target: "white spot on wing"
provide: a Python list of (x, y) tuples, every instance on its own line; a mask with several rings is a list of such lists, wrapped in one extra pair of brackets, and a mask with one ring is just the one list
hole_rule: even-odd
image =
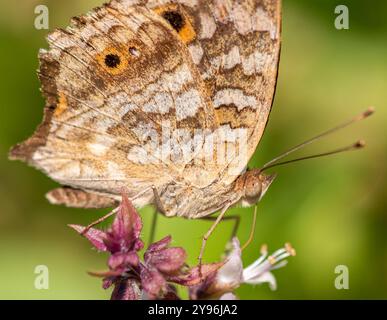
[(114, 139), (109, 138), (109, 137), (98, 135), (96, 135), (94, 141), (87, 144), (87, 147), (90, 152), (95, 156), (100, 157), (106, 155), (107, 152), (110, 148), (115, 143)]
[(261, 52), (257, 50), (250, 55), (242, 58), (242, 64), (244, 71), (245, 75), (251, 75), (255, 73), (261, 73), (265, 71), (269, 68), (274, 66), (273, 65), (273, 56), (269, 54)]
[(98, 143), (89, 143), (88, 146), (89, 151), (94, 155), (97, 156), (101, 156), (105, 155), (108, 149), (109, 148), (105, 145)]
[(202, 48), (200, 44), (196, 43), (189, 46), (189, 50), (194, 63), (198, 65), (201, 61), (204, 53)]
[(204, 12), (200, 12), (201, 29), (199, 37), (201, 39), (211, 39), (213, 36), (216, 30), (216, 24), (213, 18), (208, 14)]
[[(103, 108), (107, 114), (111, 115), (111, 117), (117, 118), (117, 122), (118, 121), (129, 112), (137, 109), (138, 108), (136, 104), (131, 102), (129, 97), (126, 92), (120, 91), (111, 96), (106, 103)], [(102, 110), (101, 107), (100, 110)]]
[(278, 36), (277, 27), (275, 23), (262, 8), (257, 8), (257, 10), (254, 15), (252, 20), (253, 22), (253, 30), (256, 31), (266, 31), (270, 32), (271, 38), (273, 40), (278, 38)]
[(119, 92), (114, 94), (109, 98), (107, 103), (112, 107), (112, 108), (117, 109), (122, 105), (123, 105), (129, 101), (129, 98), (125, 91), (121, 91)]
[(151, 101), (143, 106), (143, 111), (148, 112), (165, 114), (169, 112), (170, 108), (174, 107), (173, 106), (173, 101), (170, 95), (169, 94), (160, 92), (161, 93), (158, 93), (154, 96), (153, 101)]
[(241, 59), (239, 51), (239, 47), (235, 46), (227, 53), (229, 54), (224, 55), (224, 68), (226, 69), (230, 69), (241, 63)]
[(175, 92), (179, 92), (181, 90), (182, 86), (192, 81), (192, 77), (191, 72), (186, 64), (181, 65), (183, 66), (178, 67), (178, 69), (172, 74), (168, 74), (164, 77), (163, 78), (162, 82), (168, 84), (170, 90)]
[(235, 27), (239, 33), (243, 35), (248, 33), (252, 31), (252, 23), (251, 16), (247, 10), (242, 6), (244, 5), (236, 4), (233, 8), (232, 15), (232, 19), (234, 23)]
[(224, 89), (217, 92), (213, 100), (215, 108), (217, 108), (223, 105), (229, 105), (233, 104), (237, 107), (239, 111), (247, 107), (250, 107), (256, 109), (258, 103), (256, 97), (248, 95), (245, 95), (243, 91), (239, 89)]
[(175, 103), (176, 113), (176, 117), (178, 121), (182, 120), (189, 117), (193, 117), (198, 111), (199, 108), (201, 104), (201, 100), (200, 95), (198, 91), (194, 89), (192, 89), (188, 91), (183, 93), (179, 96), (176, 99)]

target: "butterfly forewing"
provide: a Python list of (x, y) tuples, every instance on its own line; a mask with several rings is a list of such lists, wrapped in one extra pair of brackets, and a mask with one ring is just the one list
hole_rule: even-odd
[(260, 140), (269, 115), (275, 88), (280, 46), (280, 2), (275, 0), (257, 1), (186, 0), (176, 1), (158, 1), (114, 0), (86, 15), (73, 19), (71, 26), (64, 30), (56, 30), (48, 37), (50, 48), (40, 52), (41, 67), (39, 73), (46, 102), (45, 119), (33, 136), (12, 150), (11, 157), (25, 160), (42, 170), (59, 183), (76, 188), (114, 197), (118, 195), (122, 186), (127, 187), (132, 198), (145, 191), (143, 195), (135, 200), (136, 205), (141, 206), (153, 201), (152, 185), (158, 188), (166, 215), (198, 216), (213, 213), (229, 198), (236, 177), (242, 172)]

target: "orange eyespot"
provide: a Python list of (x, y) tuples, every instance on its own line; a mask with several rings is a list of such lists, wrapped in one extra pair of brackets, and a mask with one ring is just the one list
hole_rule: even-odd
[(171, 4), (154, 9), (154, 12), (161, 16), (178, 34), (183, 42), (187, 44), (193, 41), (196, 37), (196, 33), (188, 16), (185, 12), (182, 11), (181, 7), (176, 6), (178, 5)]
[(136, 44), (129, 43), (126, 48), (122, 47), (118, 48), (114, 47), (110, 47), (106, 48), (103, 52), (97, 55), (97, 60), (100, 66), (107, 72), (113, 75), (117, 75), (123, 73), (127, 68), (130, 61), (133, 61), (133, 59), (137, 59), (141, 56), (141, 52), (139, 48)]
[(122, 49), (118, 49), (113, 47), (109, 47), (104, 50), (104, 51), (97, 55), (97, 60), (99, 64), (104, 70), (113, 75), (116, 75), (121, 73), (127, 68), (128, 64), (127, 57)]

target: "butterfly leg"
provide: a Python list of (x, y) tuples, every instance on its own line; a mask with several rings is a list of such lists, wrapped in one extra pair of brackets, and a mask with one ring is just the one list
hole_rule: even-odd
[(153, 214), (152, 221), (151, 229), (149, 239), (149, 245), (153, 243), (154, 242), (156, 227), (159, 213), (158, 213), (157, 209), (155, 209)]
[(159, 210), (163, 213), (165, 213), (165, 210), (160, 198), (160, 196), (156, 187), (157, 186), (152, 185), (152, 188), (151, 186), (154, 195), (154, 199), (156, 207), (156, 208), (153, 214), (152, 222), (149, 240), (149, 244), (153, 243), (155, 234), (158, 216), (158, 210)]
[[(225, 217), (221, 220), (225, 221), (226, 220), (233, 220), (234, 223), (232, 231), (230, 238), (231, 239), (235, 237), (239, 228), (240, 222), (240, 216), (238, 215), (232, 215), (230, 216)], [(216, 217), (211, 217), (205, 217), (201, 218), (201, 220), (214, 221), (216, 220)]]
[(120, 207), (117, 207), (107, 214), (95, 221), (90, 224), (82, 231), (81, 235), (83, 235), (85, 234), (93, 227), (104, 221), (110, 217), (118, 212), (119, 208)]
[[(256, 224), (257, 212), (257, 206), (255, 206), (254, 211), (252, 224), (250, 229), (249, 236), (248, 240), (240, 247), (242, 251), (248, 247), (252, 242), (254, 238)], [(233, 216), (223, 217), (222, 221), (229, 220), (234, 220), (234, 225), (232, 233), (230, 239), (231, 240), (236, 236), (237, 232), (240, 222), (240, 216), (238, 215), (231, 215)], [(213, 221), (217, 219), (214, 217), (205, 217), (200, 219), (204, 220)]]
[[(82, 235), (86, 233), (93, 227), (98, 224), (102, 222), (113, 215), (117, 212), (119, 208), (117, 207), (106, 215), (102, 217), (90, 224), (83, 230)], [(156, 208), (152, 221), (152, 224), (150, 238), (150, 243), (152, 243), (154, 239), (154, 237), (157, 221), (158, 213)], [(158, 208), (164, 212), (164, 209), (162, 204), (156, 187), (152, 185), (152, 189), (154, 194), (156, 204)], [(132, 200), (137, 198), (150, 189), (147, 189), (142, 192), (134, 197)]]
[(201, 248), (198, 258), (199, 273), (201, 277), (202, 275), (201, 270), (202, 260), (207, 241), (214, 230), (224, 216), (227, 210), (231, 205), (231, 204), (229, 201), (223, 208), (213, 224), (207, 232), (203, 237), (202, 240), (202, 244)]
[(160, 196), (156, 187), (157, 186), (152, 185), (153, 195), (154, 193), (154, 199), (157, 209), (161, 212), (165, 214), (166, 211), (165, 210), (160, 198)]

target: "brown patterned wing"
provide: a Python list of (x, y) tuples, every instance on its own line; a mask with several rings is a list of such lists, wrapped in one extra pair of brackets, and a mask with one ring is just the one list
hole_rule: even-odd
[[(113, 1), (109, 4), (94, 10), (85, 16), (74, 18), (70, 27), (65, 30), (57, 30), (48, 36), (50, 50), (41, 50), (39, 57), (41, 64), (39, 73), (46, 102), (44, 121), (31, 138), (13, 148), (10, 157), (23, 160), (43, 171), (59, 183), (79, 189), (105, 194), (118, 195), (122, 186), (128, 187), (132, 197), (148, 189), (151, 185), (162, 186), (171, 181), (179, 184), (185, 164), (191, 160), (193, 154), (183, 155), (181, 150), (163, 148), (167, 143), (177, 142), (181, 145), (190, 144), (194, 129), (200, 128), (210, 131), (217, 127), (214, 110), (207, 93), (207, 88), (190, 56), (188, 49), (170, 25), (156, 13), (143, 6), (129, 6), (130, 1)], [(136, 201), (136, 205), (141, 206), (151, 201), (153, 191), (149, 190)], [(172, 139), (165, 132), (187, 132), (189, 137), (182, 135)]]
[[(122, 186), (129, 187), (131, 198), (156, 184), (169, 215), (193, 216), (200, 211), (210, 213), (221, 207), (236, 176), (242, 172), (260, 140), (269, 115), (275, 88), (280, 45), (280, 2), (273, 0), (210, 0), (183, 0), (175, 1), (153, 0), (113, 0), (107, 5), (96, 9), (89, 14), (75, 19), (69, 28), (53, 32), (49, 37), (50, 50), (40, 52), (42, 89), (47, 101), (44, 121), (32, 137), (12, 150), (11, 157), (25, 160), (45, 172), (56, 181), (69, 186), (103, 195), (118, 195)], [(138, 207), (152, 201), (152, 193), (148, 191), (134, 202)], [(242, 143), (234, 141), (240, 131), (244, 139), (245, 152), (229, 152)], [(208, 186), (211, 190), (211, 195), (206, 191)]]
[(147, 6), (155, 10), (174, 25), (179, 26), (179, 19), (175, 17), (179, 15), (189, 22), (184, 27), (176, 28), (181, 37), (188, 47), (193, 61), (198, 68), (207, 88), (209, 96), (213, 104), (217, 120), (226, 135), (232, 136), (233, 130), (240, 128), (246, 133), (247, 149), (228, 160), (225, 165), (219, 164), (217, 169), (219, 173), (223, 172), (223, 181), (227, 184), (231, 183), (235, 178), (246, 166), (248, 161), (254, 152), (261, 138), (268, 119), (272, 104), (275, 90), (280, 52), (281, 0), (179, 0), (175, 1), (153, 0), (147, 0)]

